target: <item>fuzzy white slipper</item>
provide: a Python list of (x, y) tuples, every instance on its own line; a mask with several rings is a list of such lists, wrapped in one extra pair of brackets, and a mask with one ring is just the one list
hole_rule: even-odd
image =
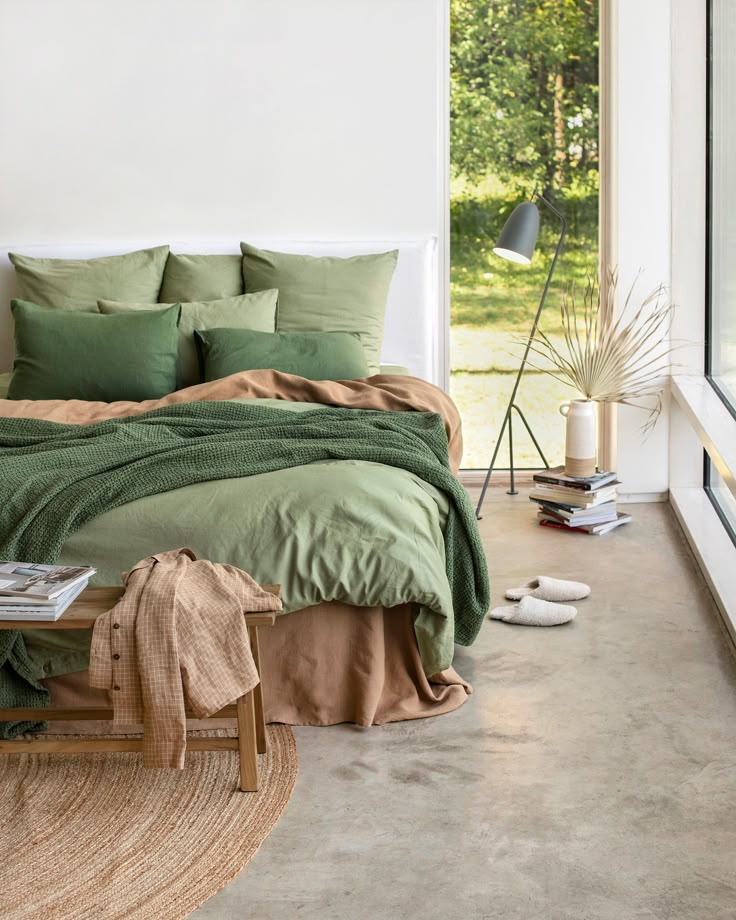
[(557, 603), (550, 602), (527, 595), (521, 599), (520, 604), (496, 607), (490, 613), (491, 618), (514, 624), (534, 626), (552, 626), (564, 624), (575, 618), (577, 611), (574, 607)]
[(528, 596), (554, 602), (565, 602), (583, 599), (591, 593), (591, 588), (583, 583), (558, 579), (546, 576), (540, 576), (521, 587), (508, 589), (505, 594), (506, 599), (519, 600), (524, 596)]

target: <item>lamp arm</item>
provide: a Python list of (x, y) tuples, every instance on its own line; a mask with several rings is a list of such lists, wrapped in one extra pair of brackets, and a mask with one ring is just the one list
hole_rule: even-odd
[[(538, 328), (539, 322), (559, 256), (561, 252), (568, 227), (566, 219), (549, 201), (535, 190), (531, 198), (541, 202), (559, 219), (561, 226), (560, 234), (544, 287), (526, 346), (519, 368), (490, 464), (480, 495), (476, 509), (476, 517), (480, 520), (480, 513), (498, 452), (506, 427), (510, 422), (510, 418), (525, 366)], [(513, 491), (513, 465), (511, 470)]]

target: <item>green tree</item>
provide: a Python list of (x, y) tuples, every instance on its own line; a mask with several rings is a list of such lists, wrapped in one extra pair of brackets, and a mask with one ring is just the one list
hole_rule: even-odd
[(513, 186), (537, 183), (542, 191), (553, 192), (577, 184), (580, 191), (597, 189), (598, 146), (598, 0), (451, 0), (452, 138), (452, 161), (454, 173), (476, 183), (492, 175)]

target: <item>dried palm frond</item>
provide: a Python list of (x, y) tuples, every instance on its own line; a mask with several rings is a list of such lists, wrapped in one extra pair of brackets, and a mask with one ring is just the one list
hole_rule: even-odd
[(667, 299), (664, 286), (660, 285), (641, 301), (637, 308), (631, 307), (635, 291), (636, 279), (630, 290), (618, 317), (614, 316), (613, 306), (617, 284), (617, 272), (609, 269), (606, 309), (601, 310), (601, 286), (590, 276), (584, 292), (582, 310), (578, 307), (574, 286), (562, 296), (561, 318), (565, 348), (560, 349), (539, 329), (529, 351), (547, 360), (551, 366), (544, 367), (528, 362), (531, 366), (572, 387), (588, 400), (632, 405), (650, 410), (644, 427), (647, 431), (654, 426), (662, 409), (663, 377), (668, 371), (671, 350), (670, 336), (674, 307)]

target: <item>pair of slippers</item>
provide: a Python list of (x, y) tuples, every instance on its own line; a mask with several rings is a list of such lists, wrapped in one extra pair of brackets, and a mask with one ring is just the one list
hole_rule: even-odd
[(574, 619), (577, 613), (576, 608), (565, 603), (585, 598), (591, 593), (591, 588), (583, 583), (558, 579), (545, 576), (540, 576), (524, 586), (507, 590), (506, 599), (518, 601), (516, 604), (497, 607), (490, 611), (490, 617), (504, 622), (532, 626), (552, 626), (564, 624)]

